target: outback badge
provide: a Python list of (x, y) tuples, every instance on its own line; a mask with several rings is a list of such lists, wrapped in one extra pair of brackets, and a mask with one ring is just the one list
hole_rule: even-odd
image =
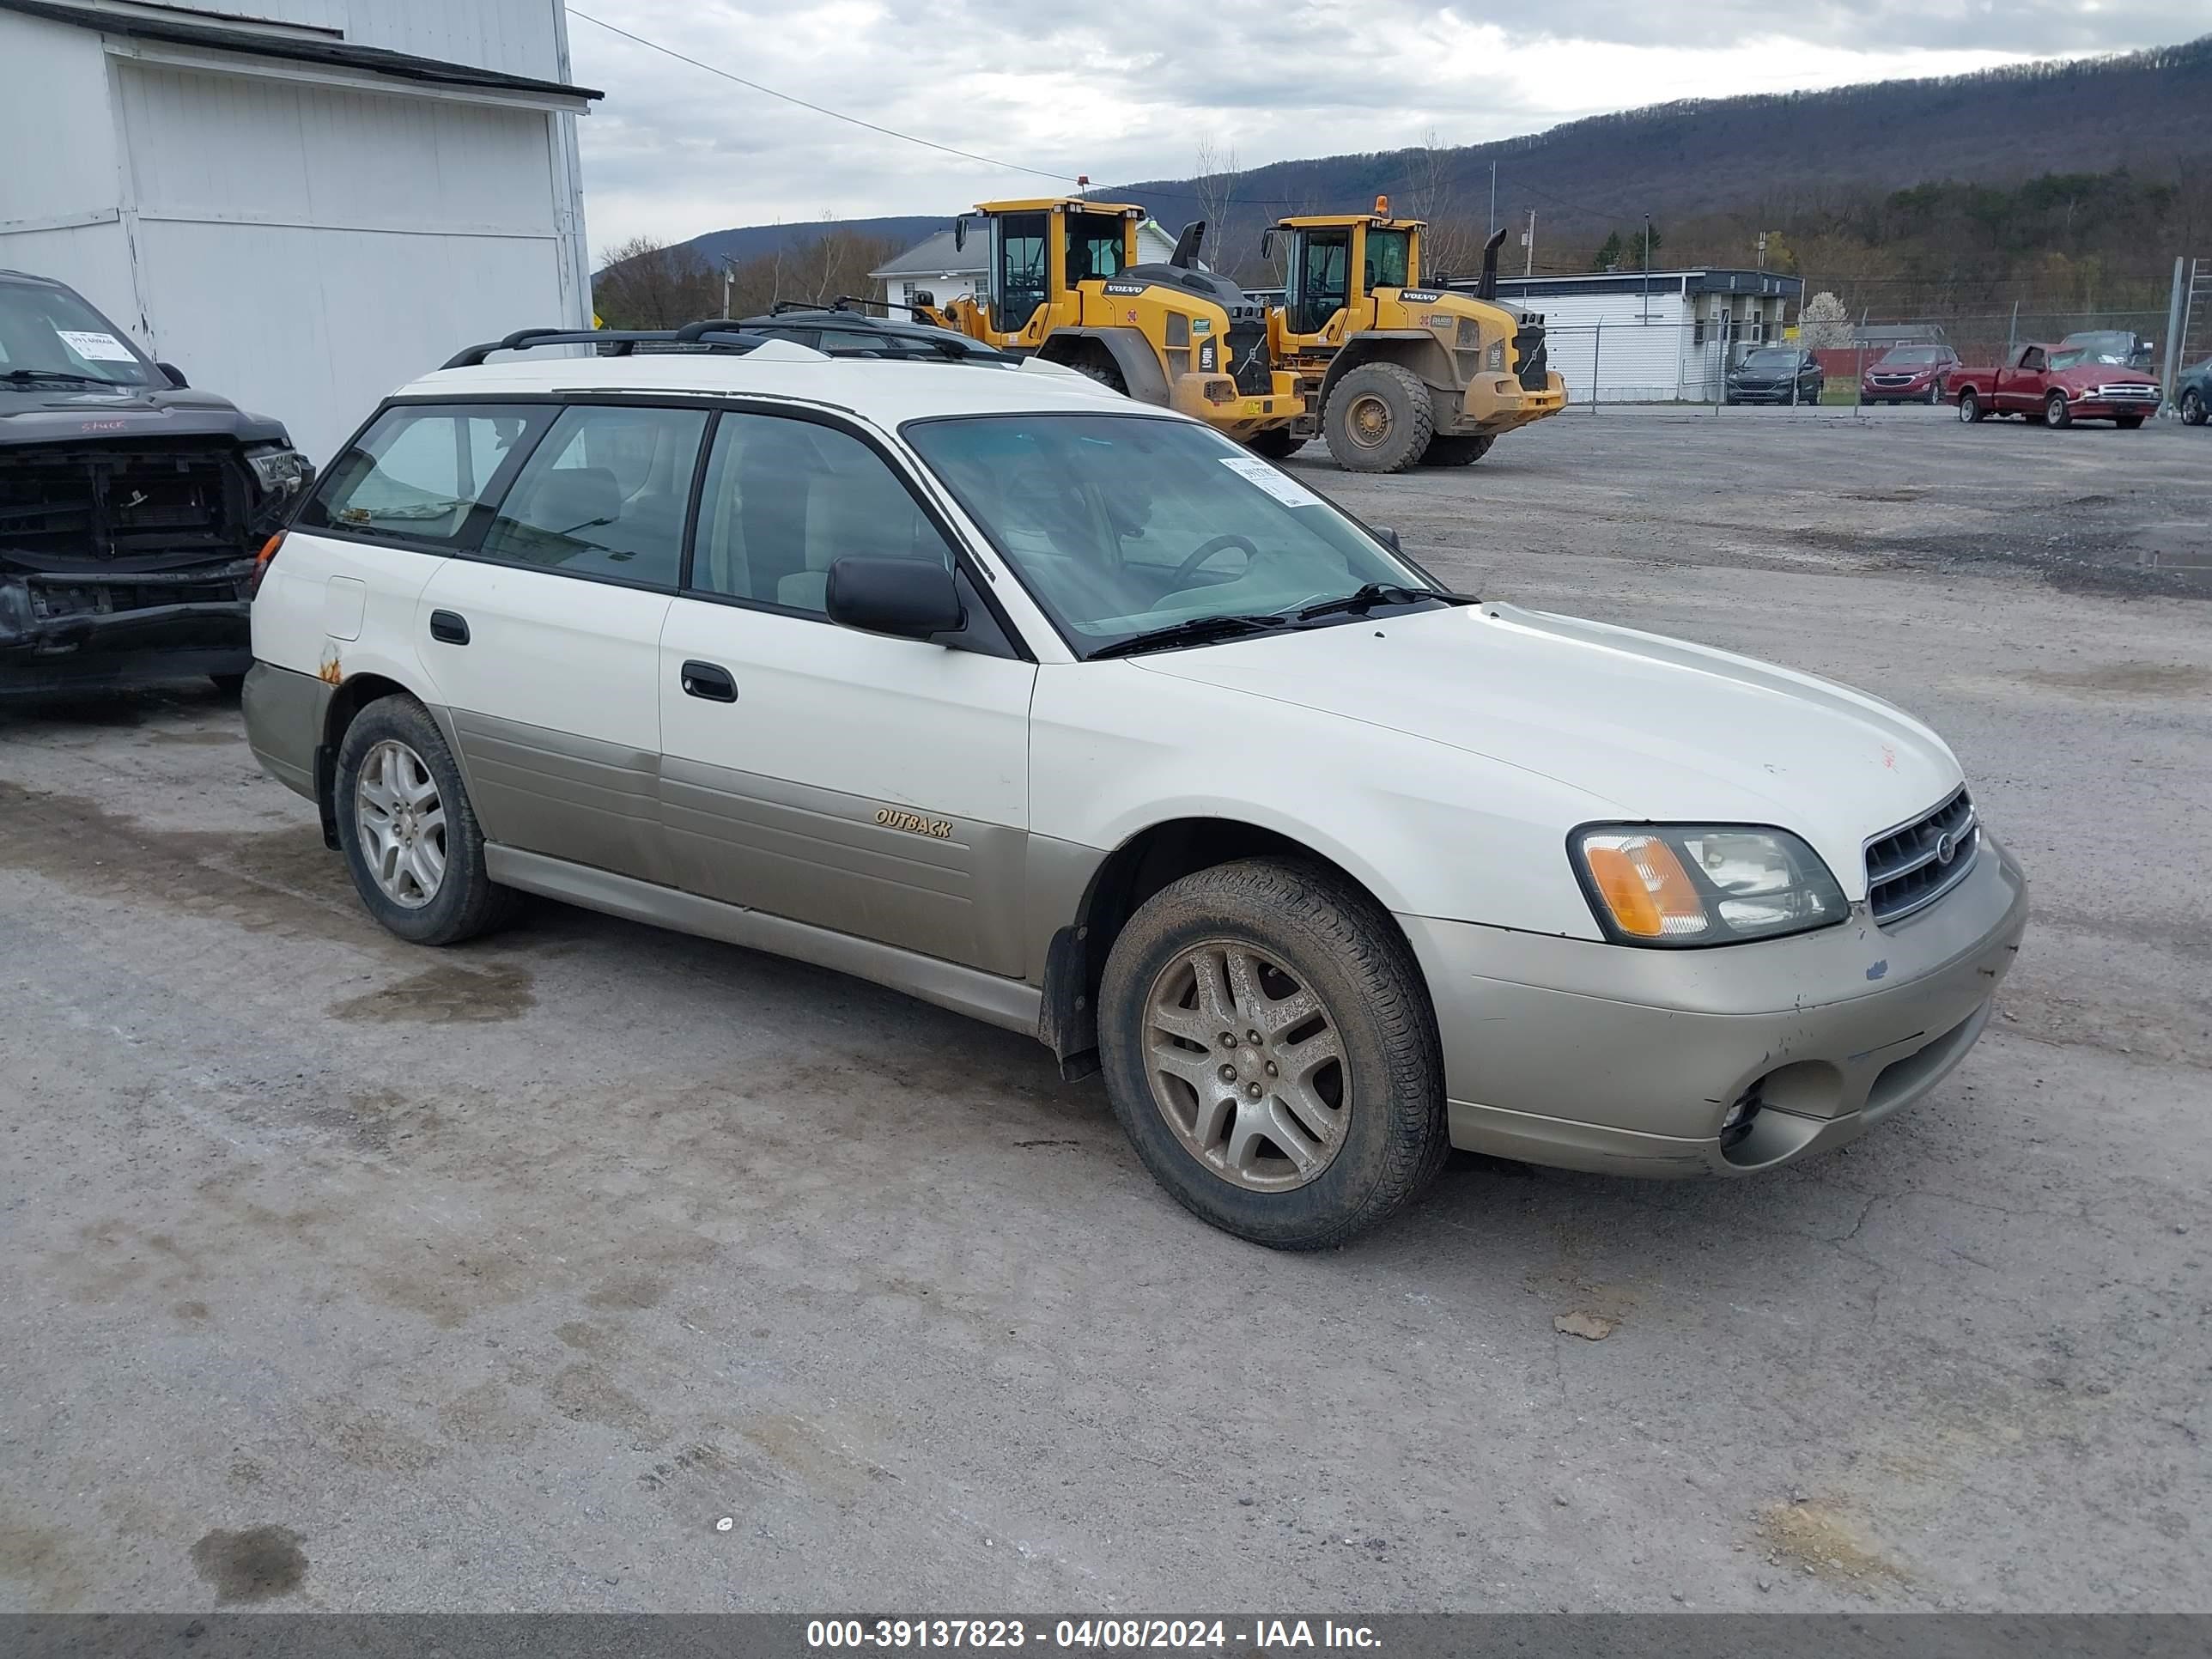
[(873, 820), (877, 825), (937, 839), (951, 839), (952, 827), (949, 820), (927, 817), (902, 809), (882, 806), (876, 811)]

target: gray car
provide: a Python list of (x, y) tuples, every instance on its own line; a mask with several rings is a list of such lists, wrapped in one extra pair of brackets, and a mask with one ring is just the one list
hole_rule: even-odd
[(2184, 369), (2177, 380), (2174, 394), (2175, 403), (2185, 423), (2203, 426), (2212, 416), (2212, 356), (2193, 366)]

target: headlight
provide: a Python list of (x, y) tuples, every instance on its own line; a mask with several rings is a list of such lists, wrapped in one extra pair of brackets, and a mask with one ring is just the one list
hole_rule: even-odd
[(313, 475), (313, 467), (304, 456), (292, 449), (274, 447), (251, 452), (246, 457), (264, 493), (280, 497), (290, 495), (301, 489)]
[(1501, 337), (1492, 342), (1487, 347), (1485, 360), (1486, 372), (1503, 373), (1506, 367), (1506, 347), (1504, 340)]
[(1584, 826), (1570, 836), (1570, 849), (1595, 918), (1613, 942), (1664, 947), (1710, 945), (1784, 936), (1843, 921), (1848, 908), (1843, 893), (1822, 860), (1801, 838), (1778, 829), (1726, 825), (1599, 825)]

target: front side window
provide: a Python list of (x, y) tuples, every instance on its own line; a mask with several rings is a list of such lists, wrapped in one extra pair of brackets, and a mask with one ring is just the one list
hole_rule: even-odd
[(420, 404), (395, 406), (384, 410), (331, 465), (300, 516), (303, 528), (449, 544), (459, 539), (512, 461), (527, 450), (527, 441), (552, 417), (550, 409), (526, 405)]
[(556, 570), (562, 574), (673, 589), (678, 581), (686, 512), (707, 415), (702, 410), (613, 406), (578, 406), (562, 412), (521, 469), (482, 541), (481, 557)]
[(2045, 367), (2045, 353), (2040, 349), (2030, 349), (2023, 353), (2020, 366), (2023, 371), (2042, 371)]
[(0, 282), (0, 394), (41, 385), (109, 385), (137, 386), (167, 385), (166, 380), (109, 321), (70, 291), (35, 284)]
[(862, 440), (835, 427), (772, 415), (728, 411), (717, 422), (703, 484), (690, 592), (813, 613), (824, 612), (828, 572), (837, 558), (848, 556), (925, 559), (951, 567), (952, 549), (884, 459)]
[(981, 526), (1080, 654), (1183, 622), (1237, 616), (1294, 617), (1302, 607), (1352, 594), (1370, 582), (1429, 592), (1431, 585), (1333, 507), (1287, 475), (1202, 425), (1139, 415), (969, 416), (915, 422), (903, 429), (908, 441)]
[(1409, 280), (1410, 233), (1404, 230), (1369, 228), (1366, 237), (1366, 286), (1370, 289), (1377, 287), (1403, 288)]
[(1047, 299), (1048, 214), (1038, 212), (1005, 215), (994, 222), (994, 238), (997, 246), (993, 299), (994, 323), (1001, 331), (1017, 331), (1024, 327)]

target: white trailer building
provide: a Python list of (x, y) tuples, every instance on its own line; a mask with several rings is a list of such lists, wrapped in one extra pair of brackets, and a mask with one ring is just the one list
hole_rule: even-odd
[(1544, 315), (1549, 367), (1565, 378), (1571, 402), (1711, 401), (1721, 394), (1727, 368), (1755, 345), (1781, 342), (1788, 313), (1802, 300), (1802, 279), (1758, 270), (1698, 269), (1498, 279), (1499, 299)]
[(154, 6), (115, 0), (0, 0), (0, 63), (8, 66), (0, 130), (0, 264), (66, 281), (194, 382), (286, 422), (300, 447), (325, 462), (379, 397), (468, 343), (535, 324), (589, 326), (591, 309), (574, 120), (599, 94), (572, 85), (562, 0), (222, 0)]

